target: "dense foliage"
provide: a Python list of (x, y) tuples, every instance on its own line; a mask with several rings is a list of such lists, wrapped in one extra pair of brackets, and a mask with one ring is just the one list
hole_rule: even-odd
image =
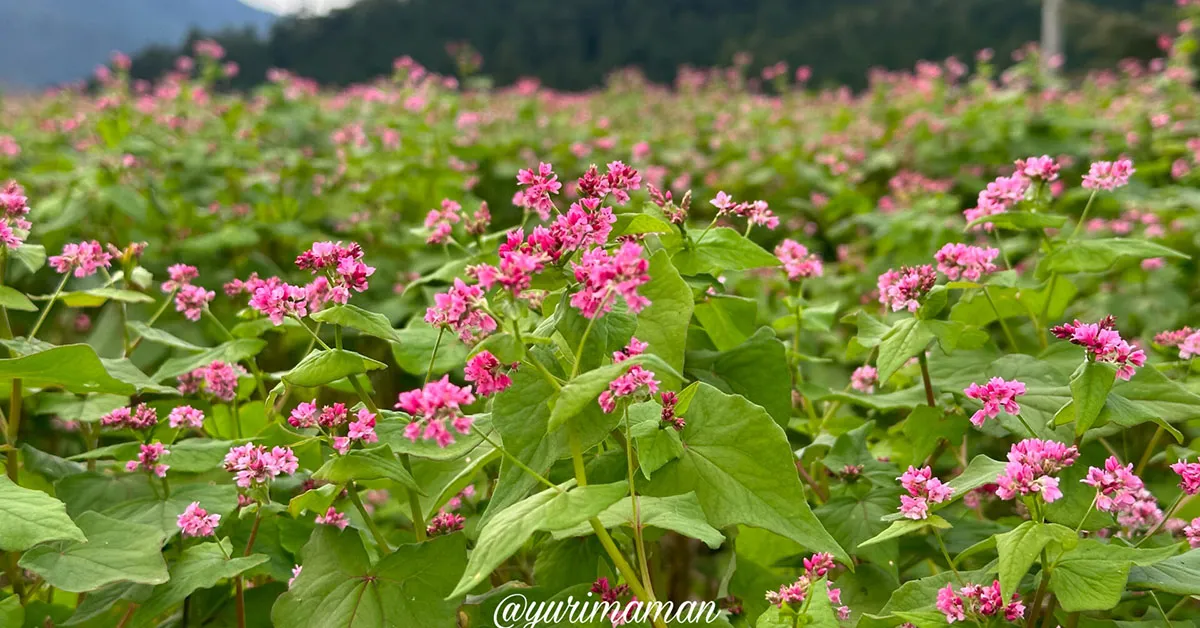
[[(216, 38), (242, 70), (230, 83), (241, 88), (263, 83), (270, 68), (281, 68), (332, 86), (366, 82), (389, 74), (393, 59), (408, 55), (436, 72), (451, 74), (457, 70), (464, 44), (482, 54), (484, 73), (503, 86), (531, 76), (556, 89), (588, 89), (601, 85), (608, 75), (624, 67), (637, 67), (655, 82), (670, 82), (680, 66), (710, 67), (728, 63), (738, 52), (752, 56), (754, 72), (781, 60), (795, 66), (810, 66), (818, 83), (862, 86), (870, 68), (901, 69), (923, 59), (970, 58), (978, 49), (993, 48), (1002, 60), (1040, 34), (1041, 0), (1002, 2), (988, 0), (660, 0), (648, 3), (625, 0), (363, 0), (326, 16), (285, 18), (272, 26), (269, 36), (240, 31), (195, 33), (183, 47), (153, 47), (136, 56), (133, 71), (137, 78), (155, 79), (170, 70), (178, 54), (188, 54), (193, 39)], [(1124, 57), (1150, 58), (1157, 54), (1156, 37), (1171, 30), (1172, 0), (1075, 0), (1065, 3), (1066, 57), (1071, 68), (1111, 67)]]
[[(619, 625), (607, 611), (590, 622), (570, 621), (568, 600), (603, 600), (635, 609), (628, 625), (668, 626), (636, 614), (654, 601), (717, 603), (713, 626), (942, 626), (959, 620), (979, 625), (1164, 626), (1200, 618), (1200, 530), (1197, 380), (1189, 377), (1199, 348), (1196, 266), (1200, 111), (1189, 58), (1195, 45), (1186, 22), (1167, 59), (1094, 74), (1074, 89), (1045, 73), (1035, 54), (998, 77), (985, 58), (973, 75), (954, 62), (876, 78), (869, 92), (809, 91), (779, 75), (775, 97), (746, 88), (737, 69), (686, 72), (672, 91), (623, 76), (602, 93), (565, 95), (525, 83), (505, 91), (468, 90), (405, 59), (390, 80), (331, 93), (286, 72), (246, 98), (213, 94), (225, 51), (210, 41), (196, 46), (197, 63), (153, 86), (133, 86), (119, 57), (96, 95), (65, 91), (4, 103), (0, 311), (6, 473), (0, 480), (1, 626), (412, 626)], [(534, 624), (507, 611), (516, 597), (560, 604)]]

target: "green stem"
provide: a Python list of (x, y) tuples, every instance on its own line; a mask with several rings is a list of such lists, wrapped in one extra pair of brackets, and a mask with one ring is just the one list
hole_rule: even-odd
[(513, 464), (549, 488), (562, 492), (562, 490), (556, 485), (524, 463), (500, 444), (491, 439), (479, 429), (477, 425), (472, 424), (472, 427), (479, 436), (497, 450)]
[[(593, 328), (595, 322), (599, 316), (598, 312), (596, 317), (590, 318), (575, 354), (575, 361), (572, 367), (571, 375), (569, 379), (572, 380), (578, 375), (581, 367), (582, 356), (586, 342)], [(607, 292), (601, 302), (606, 301), (608, 297)]]
[(366, 408), (371, 412), (378, 415), (379, 409), (361, 383), (358, 375), (350, 375), (348, 379), (355, 391)]
[(1087, 510), (1081, 519), (1075, 531), (1077, 537), (1085, 524), (1086, 520), (1094, 509), (1098, 499), (1099, 493), (1094, 497), (1089, 506)]
[(61, 293), (66, 283), (70, 277), (70, 273), (65, 273), (62, 278), (55, 291), (46, 305), (42, 310), (38, 319), (34, 326), (27, 336), (28, 339), (33, 340), (40, 329), (53, 305)]
[(436, 359), (443, 337), (445, 331), (445, 327), (439, 329), (439, 332), (432, 351), (425, 378), (424, 383), (428, 384), (432, 377)]
[(1038, 438), (1037, 433), (1033, 429), (1025, 420), (1019, 413), (1016, 417), (1029, 433), (1032, 438)]
[[(152, 327), (155, 323), (165, 312), (171, 303), (178, 289), (172, 289), (166, 296), (162, 304), (158, 309), (146, 322), (146, 327)], [(128, 353), (132, 353), (140, 344), (145, 337), (140, 336), (130, 345)]]
[(1140, 477), (1147, 464), (1153, 455), (1154, 449), (1164, 432), (1163, 426), (1159, 425), (1154, 433), (1141, 458), (1138, 463), (1134, 473)]
[(1075, 226), (1068, 240), (1072, 240), (1078, 236), (1081, 230), (1087, 221), (1088, 215), (1099, 190), (1093, 190), (1091, 193), (1079, 220)]
[(961, 584), (965, 584), (962, 579), (940, 533), (937, 528), (933, 528), (933, 533), (944, 558), (947, 562), (947, 564), (954, 574), (956, 579)]
[(696, 241), (696, 245), (699, 245), (704, 239), (707, 234), (716, 224), (719, 218), (719, 214), (713, 218), (713, 219), (703, 232), (701, 234)]
[[(406, 491), (410, 509), (411, 517), (414, 527), (414, 533), (418, 542), (424, 542), (427, 537), (426, 526), (422, 510), (418, 493), (414, 490), (406, 487)], [(410, 458), (408, 454), (399, 454), (399, 458), (403, 467), (412, 476), (412, 467)]]
[(1134, 548), (1139, 547), (1147, 540), (1152, 537), (1167, 520), (1171, 518), (1174, 513), (1188, 497), (1187, 493), (1181, 493), (1167, 510), (1157, 524), (1154, 525), (1138, 542), (1134, 544)]
[(982, 286), (982, 292), (993, 310), (1007, 340), (1012, 350), (1016, 351), (1018, 348), (1017, 344), (1009, 328), (1005, 319), (1001, 314), (989, 291), (988, 286)]
[[(264, 402), (268, 398), (268, 393), (265, 387), (263, 374), (259, 368), (255, 357), (251, 357), (244, 360), (249, 367), (256, 382), (256, 387)], [(203, 311), (218, 327), (229, 341), (234, 341), (235, 338), (231, 332), (211, 311), (206, 304)], [(268, 413), (271, 409), (266, 409)]]
[(586, 469), (583, 458), (581, 444), (578, 435), (572, 426), (568, 425), (569, 435), (568, 437), (574, 472), (579, 486), (587, 486), (587, 480)]
[(926, 398), (927, 405), (931, 407), (936, 407), (936, 402), (930, 374), (928, 368), (926, 352), (924, 349), (918, 355), (918, 360), (920, 365)]
[(644, 585), (648, 592), (653, 596), (653, 587), (649, 569), (640, 514), (639, 502), (635, 487), (634, 442), (632, 441), (630, 423), (628, 415), (628, 406), (626, 405), (623, 412), (625, 425), (627, 471), (633, 518), (633, 529), (636, 552)]
[(358, 493), (355, 483), (351, 482), (347, 487), (347, 491), (349, 498), (364, 520), (377, 544), (384, 554), (390, 554), (392, 551), (384, 536), (377, 526), (373, 519), (367, 511)]

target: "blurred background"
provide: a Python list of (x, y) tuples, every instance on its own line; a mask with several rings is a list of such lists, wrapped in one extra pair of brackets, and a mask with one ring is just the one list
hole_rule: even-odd
[(153, 79), (170, 70), (196, 39), (216, 39), (239, 69), (229, 84), (242, 89), (264, 81), (270, 68), (284, 69), (328, 85), (351, 85), (391, 73), (394, 59), (408, 55), (434, 72), (451, 74), (472, 63), (496, 84), (509, 84), (522, 77), (534, 77), (550, 88), (580, 90), (600, 85), (613, 70), (636, 65), (653, 81), (670, 82), (680, 67), (728, 65), (738, 53), (756, 70), (784, 60), (793, 68), (809, 65), (815, 83), (863, 86), (870, 68), (910, 69), (917, 60), (956, 57), (969, 61), (981, 50), (991, 49), (1002, 63), (1026, 43), (1048, 37), (1053, 50), (1062, 51), (1066, 71), (1113, 66), (1122, 59), (1160, 57), (1160, 36), (1175, 32), (1172, 0), (357, 0), (0, 0), (0, 87), (21, 91), (85, 79), (116, 50), (133, 56), (132, 77)]

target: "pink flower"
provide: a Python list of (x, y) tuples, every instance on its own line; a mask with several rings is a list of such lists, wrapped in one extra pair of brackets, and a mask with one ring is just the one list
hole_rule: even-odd
[(224, 460), (224, 469), (235, 474), (235, 480), (238, 487), (247, 488), (257, 485), (264, 485), (280, 475), (292, 475), (298, 468), (298, 460), (290, 448), (276, 447), (269, 450), (264, 446), (249, 443), (231, 448)]
[(378, 437), (375, 431), (376, 421), (376, 414), (369, 412), (365, 407), (356, 412), (356, 420), (351, 422), (348, 427), (348, 438), (366, 444), (378, 442)]
[(315, 519), (315, 523), (319, 525), (327, 525), (336, 527), (339, 529), (345, 529), (349, 524), (349, 522), (344, 514), (338, 511), (331, 505), (323, 515), (318, 515)]
[(868, 365), (864, 365), (855, 369), (851, 375), (851, 386), (853, 389), (863, 393), (870, 394), (874, 392), (875, 386), (878, 382), (878, 372), (876, 368)]
[(293, 409), (288, 418), (289, 425), (299, 428), (310, 428), (317, 425), (317, 418), (319, 411), (315, 398), (310, 402), (301, 402)]
[(157, 424), (158, 420), (156, 410), (144, 403), (140, 403), (132, 412), (129, 408), (118, 408), (100, 418), (102, 426), (116, 429), (125, 428), (139, 430), (148, 429)]
[(425, 219), (424, 226), (432, 231), (426, 240), (426, 244), (444, 244), (448, 242), (451, 236), (453, 225), (458, 223), (462, 220), (460, 204), (449, 199), (443, 199), (441, 203), (441, 209), (430, 210)]
[(1187, 495), (1194, 495), (1200, 492), (1200, 463), (1189, 463), (1182, 459), (1169, 467), (1181, 478), (1179, 486)]
[(250, 307), (268, 317), (275, 326), (281, 325), (287, 316), (301, 318), (309, 314), (309, 294), (304, 287), (296, 286), (285, 283), (277, 278), (272, 278), (260, 284), (255, 288), (249, 301)]
[(609, 387), (599, 395), (598, 402), (605, 413), (611, 413), (615, 409), (617, 401), (621, 399), (655, 394), (658, 390), (659, 382), (654, 379), (655, 374), (644, 369), (640, 366), (634, 364), (627, 372), (610, 382)]
[[(332, 300), (337, 303), (344, 304), (348, 302), (351, 292), (364, 292), (369, 287), (367, 279), (375, 272), (375, 268), (367, 265), (361, 261), (364, 255), (362, 248), (356, 242), (343, 246), (341, 242), (322, 241), (313, 243), (309, 250), (298, 256), (295, 262), (298, 268), (309, 270), (319, 276), (306, 289), (308, 299), (307, 310), (314, 311), (320, 308), (326, 300)], [(321, 299), (314, 298), (314, 292), (320, 292)], [(304, 316), (304, 312), (297, 315)]]
[(1138, 500), (1137, 495), (1144, 487), (1142, 480), (1133, 473), (1133, 463), (1122, 466), (1117, 456), (1111, 456), (1105, 460), (1104, 470), (1091, 466), (1082, 482), (1098, 490), (1095, 507), (1100, 511), (1118, 513), (1131, 509)]
[(1014, 593), (1006, 605), (1003, 598), (998, 580), (986, 586), (968, 583), (955, 592), (953, 584), (948, 584), (938, 591), (936, 606), (945, 616), (947, 622), (964, 621), (970, 619), (979, 623), (988, 623), (987, 618), (1003, 613), (1006, 621), (1014, 622), (1024, 616), (1025, 608), (1018, 594)]
[(478, 286), (469, 286), (460, 279), (456, 278), (452, 287), (447, 292), (434, 295), (435, 306), (427, 308), (424, 320), (430, 325), (455, 331), (463, 342), (472, 343), (489, 335), (497, 329), (497, 322), (479, 308), (484, 302), (483, 290)]
[(137, 461), (130, 461), (126, 463), (126, 470), (132, 472), (141, 469), (150, 472), (159, 477), (165, 477), (166, 473), (169, 468), (169, 465), (158, 464), (158, 460), (162, 457), (170, 453), (161, 442), (157, 442), (150, 444), (145, 444), (141, 445)]
[(175, 264), (167, 268), (168, 272), (169, 280), (160, 285), (163, 292), (170, 292), (190, 284), (192, 280), (198, 278), (198, 271), (196, 267), (184, 264)]
[[(483, 351), (470, 358), (464, 368), (464, 373), (466, 380), (473, 383), (475, 391), (481, 396), (488, 396), (505, 390), (512, 384), (512, 380), (503, 370), (506, 365), (502, 364), (495, 356), (488, 351)], [(512, 363), (508, 368), (515, 369), (517, 365)]]
[(996, 495), (1005, 500), (1013, 499), (1019, 495), (1039, 494), (1044, 502), (1051, 503), (1062, 496), (1058, 479), (1051, 475), (1074, 463), (1078, 456), (1078, 448), (1057, 442), (1033, 438), (1023, 440), (1013, 445), (1008, 455), (1008, 462), (1003, 472), (998, 475)]
[(426, 532), (429, 537), (439, 536), (452, 533), (463, 529), (465, 518), (457, 514), (442, 510), (432, 518), (427, 526)]
[(551, 164), (543, 162), (538, 165), (536, 172), (532, 169), (524, 169), (519, 171), (517, 177), (518, 184), (525, 186), (521, 197), (522, 206), (538, 213), (540, 218), (544, 220), (548, 219), (554, 207), (553, 201), (549, 196), (559, 194), (562, 186), (554, 172)]
[(1146, 489), (1142, 488), (1133, 494), (1134, 500), (1132, 504), (1117, 512), (1117, 521), (1123, 528), (1123, 535), (1128, 537), (1141, 530), (1147, 530), (1158, 525), (1162, 520), (1164, 515), (1153, 495)]
[(598, 174), (597, 167), (593, 164), (577, 182), (577, 187), (582, 197), (589, 198), (602, 199), (611, 195), (618, 204), (623, 205), (630, 200), (628, 191), (640, 189), (642, 178), (639, 172), (620, 161), (615, 161), (607, 164), (607, 173), (602, 177)]
[(900, 512), (907, 518), (915, 520), (922, 520), (928, 518), (928, 505), (949, 501), (955, 490), (931, 475), (932, 471), (930, 467), (916, 468), (910, 465), (908, 470), (898, 478), (903, 489), (910, 494), (901, 496)]
[(612, 358), (614, 363), (622, 362), (632, 357), (643, 354), (649, 347), (648, 343), (641, 341), (635, 337), (631, 337), (626, 346), (621, 350), (613, 353)]
[(1028, 178), (1048, 182), (1055, 181), (1058, 177), (1060, 166), (1054, 159), (1046, 155), (1039, 157), (1031, 157), (1024, 159), (1019, 159), (1015, 162), (1018, 173)]
[(1073, 322), (1051, 328), (1051, 332), (1060, 339), (1068, 339), (1071, 343), (1084, 347), (1090, 359), (1099, 362), (1118, 364), (1116, 377), (1127, 381), (1136, 373), (1136, 368), (1144, 365), (1146, 357), (1143, 351), (1123, 340), (1115, 327), (1115, 317), (1108, 316), (1097, 323), (1084, 324), (1077, 320)]
[(4, 212), (0, 220), (0, 244), (10, 249), (18, 248), (27, 236), (32, 224), (25, 218), (29, 211), (28, 200), (23, 189), (16, 181), (10, 180), (0, 190), (0, 212)]
[(580, 289), (571, 296), (570, 303), (587, 318), (592, 319), (610, 311), (618, 297), (622, 298), (630, 311), (636, 314), (651, 303), (649, 299), (637, 293), (637, 288), (650, 280), (648, 273), (648, 261), (641, 257), (643, 248), (634, 242), (625, 242), (611, 255), (602, 248), (597, 247), (584, 252), (579, 263), (572, 263), (575, 279), (582, 284)]
[(550, 233), (560, 245), (563, 251), (581, 250), (593, 246), (601, 246), (606, 244), (611, 233), (612, 225), (617, 220), (610, 207), (602, 206), (599, 198), (583, 198), (578, 202), (572, 203), (567, 212), (559, 215), (550, 227)]
[(406, 426), (405, 436), (415, 443), (419, 439), (435, 441), (439, 447), (446, 447), (454, 442), (453, 434), (447, 427), (447, 423), (461, 434), (468, 433), (473, 422), (473, 418), (462, 413), (462, 407), (474, 403), (475, 398), (471, 391), (471, 386), (460, 387), (450, 383), (448, 375), (427, 384), (423, 388), (401, 393), (395, 408), (403, 410), (412, 416), (412, 421)]
[(950, 281), (957, 281), (960, 277), (970, 281), (977, 281), (985, 275), (994, 272), (997, 268), (993, 261), (999, 253), (999, 249), (977, 247), (959, 243), (953, 243), (944, 245), (935, 255), (935, 259), (938, 263), (938, 270), (944, 274)]
[(920, 306), (919, 300), (932, 289), (936, 281), (936, 274), (932, 266), (928, 265), (913, 267), (902, 267), (898, 270), (890, 270), (879, 276), (877, 284), (879, 291), (879, 302), (894, 311), (908, 310), (910, 312), (916, 312)]
[(1178, 343), (1179, 349), (1179, 356), (1181, 360), (1189, 360), (1200, 354), (1200, 331), (1196, 331), (1188, 334), (1182, 341)]
[(1131, 176), (1136, 171), (1131, 160), (1127, 159), (1120, 159), (1115, 162), (1100, 161), (1091, 164), (1088, 174), (1083, 177), (1082, 187), (1089, 189), (1111, 191), (1128, 184)]
[(952, 623), (956, 621), (966, 621), (965, 607), (963, 599), (956, 594), (952, 584), (948, 584), (937, 592), (936, 608), (944, 614), (947, 622)]
[(205, 416), (203, 412), (188, 405), (174, 407), (170, 412), (168, 416), (169, 425), (173, 428), (187, 427), (200, 429), (202, 427)]
[[(1019, 172), (1010, 177), (999, 177), (992, 182), (978, 195), (976, 207), (965, 210), (964, 217), (970, 222), (983, 217), (1006, 212), (1016, 203), (1023, 200), (1031, 184), (1030, 180)], [(984, 223), (981, 227), (986, 230), (991, 231), (991, 223)]]
[(816, 254), (810, 254), (807, 248), (792, 239), (786, 239), (774, 249), (775, 255), (783, 264), (789, 280), (811, 277), (819, 277), (823, 275), (823, 265), (821, 259)]
[(63, 274), (73, 271), (74, 277), (81, 278), (91, 276), (100, 268), (108, 268), (111, 264), (111, 256), (96, 240), (65, 244), (61, 255), (49, 257), (49, 263), (58, 273)]
[(1200, 517), (1199, 517), (1191, 520), (1191, 521), (1183, 530), (1184, 533), (1191, 548), (1200, 548)]
[(177, 519), (177, 525), (180, 529), (183, 536), (188, 537), (205, 537), (213, 535), (215, 530), (219, 524), (221, 518), (221, 514), (209, 514), (205, 509), (201, 508), (199, 502), (192, 502)]
[(235, 364), (231, 364), (218, 360), (211, 363), (207, 366), (196, 369), (178, 377), (180, 394), (193, 394), (203, 390), (216, 399), (225, 402), (230, 402), (236, 397), (239, 378), (246, 375), (245, 369)]
[(668, 425), (680, 433), (686, 426), (685, 418), (676, 414), (676, 409), (678, 402), (678, 396), (675, 392), (669, 391), (665, 391), (660, 394), (660, 398), (662, 409), (660, 419), (663, 424)]
[(981, 427), (987, 418), (996, 418), (1002, 409), (1009, 414), (1015, 416), (1020, 413), (1020, 406), (1015, 402), (1016, 397), (1024, 395), (1026, 391), (1025, 384), (1017, 380), (1007, 381), (998, 377), (993, 377), (983, 386), (973, 383), (964, 390), (965, 395), (969, 398), (983, 402), (983, 407), (972, 415), (971, 422), (977, 427)]
[(292, 569), (292, 577), (288, 581), (287, 585), (289, 589), (292, 587), (295, 581), (300, 575), (302, 572), (302, 565), (295, 565)]
[(183, 285), (177, 292), (175, 298), (176, 311), (182, 312), (187, 319), (194, 322), (200, 320), (204, 309), (215, 297), (215, 292), (206, 290), (199, 286)]
[(323, 407), (317, 418), (317, 424), (326, 429), (332, 429), (340, 426), (345, 423), (348, 417), (348, 412), (344, 403), (336, 402), (328, 406)]

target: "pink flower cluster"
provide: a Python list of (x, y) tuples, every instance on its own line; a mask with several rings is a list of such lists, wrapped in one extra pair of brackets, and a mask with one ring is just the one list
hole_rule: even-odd
[(1131, 177), (1136, 171), (1131, 160), (1122, 158), (1114, 162), (1102, 161), (1092, 163), (1087, 174), (1082, 178), (1082, 188), (1111, 191), (1127, 185)]
[(202, 428), (205, 417), (203, 412), (188, 405), (173, 407), (168, 416), (169, 425), (173, 428), (194, 428), (198, 429)]
[(793, 280), (811, 277), (819, 277), (823, 275), (823, 264), (820, 258), (815, 254), (810, 254), (806, 247), (791, 239), (785, 239), (774, 250), (775, 255), (783, 264), (789, 280)]
[(780, 223), (778, 217), (770, 210), (767, 201), (759, 200), (751, 202), (734, 202), (732, 198), (723, 191), (719, 191), (714, 199), (709, 202), (717, 208), (719, 217), (732, 214), (746, 218), (751, 225), (766, 226), (770, 230), (776, 229)]
[(424, 319), (430, 325), (454, 331), (464, 343), (473, 343), (491, 334), (497, 327), (496, 321), (482, 310), (484, 299), (483, 290), (478, 286), (465, 284), (462, 280), (456, 278), (453, 285), (447, 292), (436, 294), (434, 300), (435, 304), (427, 309)]
[(236, 484), (242, 488), (264, 485), (280, 475), (291, 475), (299, 468), (298, 460), (291, 449), (277, 446), (271, 449), (250, 443), (231, 448), (224, 459), (224, 469), (235, 474)]
[(1010, 500), (1022, 495), (1038, 494), (1045, 503), (1051, 503), (1062, 497), (1058, 479), (1052, 475), (1073, 464), (1079, 455), (1078, 448), (1053, 441), (1031, 438), (1020, 441), (1011, 447), (1005, 469), (996, 479), (996, 495), (1005, 500)]
[(465, 518), (458, 514), (442, 510), (432, 518), (427, 526), (426, 531), (429, 537), (439, 536), (452, 533), (463, 529)]
[(998, 377), (992, 377), (983, 387), (974, 382), (964, 390), (964, 394), (969, 398), (982, 402), (983, 407), (975, 412), (970, 419), (971, 423), (977, 427), (981, 427), (987, 418), (996, 418), (1002, 409), (1009, 414), (1015, 416), (1021, 412), (1020, 406), (1016, 402), (1016, 398), (1026, 393), (1026, 385), (1018, 380), (1007, 381)]
[(670, 391), (663, 391), (660, 396), (662, 408), (660, 419), (663, 424), (668, 425), (680, 433), (686, 426), (686, 420), (677, 414), (678, 395), (674, 392)]
[(1015, 162), (1017, 173), (1030, 179), (1046, 182), (1051, 182), (1056, 180), (1061, 166), (1052, 158), (1046, 155), (1039, 157), (1031, 157), (1024, 159), (1019, 159)]
[(217, 360), (204, 367), (199, 368), (178, 377), (178, 389), (182, 395), (196, 394), (202, 390), (214, 398), (223, 402), (230, 402), (236, 397), (239, 378), (248, 374), (241, 366)]
[(1119, 513), (1131, 510), (1138, 500), (1138, 496), (1144, 487), (1143, 481), (1133, 472), (1133, 463), (1122, 466), (1117, 456), (1111, 456), (1105, 460), (1104, 468), (1089, 467), (1086, 477), (1080, 481), (1098, 490), (1094, 507), (1103, 512)]
[(215, 292), (206, 290), (202, 287), (188, 284), (181, 286), (175, 296), (175, 303), (176, 311), (183, 313), (187, 319), (194, 322), (199, 321), (205, 308), (215, 297)]
[(376, 424), (376, 415), (365, 408), (360, 408), (356, 413), (356, 420), (350, 422), (346, 436), (334, 436), (333, 441), (333, 448), (344, 456), (356, 440), (364, 445), (378, 442), (378, 436), (375, 430)]
[(127, 407), (118, 408), (101, 417), (101, 425), (106, 428), (119, 429), (125, 428), (137, 430), (149, 429), (158, 423), (157, 410), (142, 402), (133, 410)]
[(460, 387), (451, 383), (448, 375), (428, 383), (423, 388), (400, 393), (396, 408), (403, 410), (412, 416), (412, 421), (405, 427), (405, 436), (415, 443), (418, 439), (433, 440), (443, 449), (454, 442), (454, 435), (447, 427), (447, 423), (461, 434), (469, 433), (474, 417), (462, 414), (462, 407), (474, 403), (475, 399), (470, 386)]
[(213, 535), (220, 522), (221, 515), (215, 513), (211, 514), (200, 506), (199, 502), (192, 502), (187, 507), (177, 518), (177, 525), (180, 529), (183, 536), (188, 537), (205, 537)]
[(1183, 340), (1178, 343), (1179, 349), (1179, 358), (1182, 360), (1189, 360), (1200, 355), (1200, 331), (1195, 331), (1188, 334)]
[(1179, 486), (1187, 495), (1194, 495), (1200, 492), (1200, 463), (1189, 463), (1182, 459), (1170, 466), (1170, 467), (1181, 479)]
[(141, 445), (137, 460), (126, 462), (126, 470), (132, 472), (141, 469), (150, 472), (159, 477), (165, 477), (166, 473), (169, 468), (168, 465), (158, 463), (159, 459), (163, 456), (167, 455), (171, 452), (160, 442)]
[(1077, 320), (1067, 324), (1053, 327), (1050, 331), (1059, 339), (1068, 339), (1071, 343), (1084, 347), (1089, 358), (1097, 362), (1112, 363), (1118, 365), (1116, 376), (1123, 380), (1129, 380), (1136, 373), (1136, 367), (1144, 366), (1146, 358), (1144, 351), (1122, 339), (1119, 332), (1115, 328), (1115, 317), (1108, 316), (1097, 323), (1084, 324)]
[[(781, 608), (790, 605), (798, 605), (804, 602), (811, 590), (812, 584), (827, 575), (834, 567), (832, 555), (827, 553), (817, 553), (810, 557), (803, 559), (804, 573), (795, 582), (781, 586), (777, 591), (770, 591), (766, 593), (766, 600), (771, 604)], [(827, 595), (830, 603), (838, 606), (836, 611), (840, 620), (844, 620), (850, 617), (850, 608), (841, 604), (841, 590), (827, 585)]]
[(334, 507), (330, 506), (323, 515), (317, 515), (314, 522), (319, 525), (327, 525), (335, 527), (341, 530), (345, 528), (350, 524), (344, 513), (337, 511)]
[(536, 169), (523, 169), (518, 172), (517, 183), (525, 187), (519, 194), (520, 205), (524, 208), (535, 211), (543, 221), (548, 219), (555, 205), (549, 195), (560, 193), (562, 186), (553, 170), (553, 165), (541, 161)]
[(944, 615), (948, 623), (968, 620), (986, 623), (990, 617), (1003, 613), (1005, 620), (1014, 622), (1023, 617), (1026, 610), (1018, 594), (1014, 593), (1006, 604), (1001, 591), (1000, 583), (996, 580), (989, 586), (966, 584), (956, 592), (953, 584), (948, 584), (938, 591), (936, 606)]
[(878, 383), (878, 372), (876, 368), (868, 365), (864, 365), (857, 368), (852, 372), (850, 384), (853, 389), (866, 394), (870, 394), (875, 391), (875, 387)]
[(464, 369), (464, 375), (466, 380), (473, 383), (475, 392), (481, 396), (487, 396), (501, 392), (511, 386), (512, 382), (511, 377), (504, 372), (506, 368), (513, 371), (519, 366), (515, 363), (509, 365), (503, 365), (490, 351), (482, 351), (468, 359)]
[[(964, 217), (968, 222), (972, 222), (980, 218), (1006, 212), (1014, 205), (1024, 199), (1031, 185), (1031, 181), (1019, 172), (1011, 176), (997, 178), (978, 194), (976, 206), (964, 211)], [(989, 232), (992, 227), (990, 223), (984, 223), (981, 227)]]
[(992, 262), (999, 254), (999, 250), (995, 248), (986, 248), (957, 243), (950, 243), (942, 247), (934, 256), (938, 264), (937, 269), (945, 275), (950, 281), (955, 281), (961, 278), (970, 281), (977, 281), (985, 275), (994, 272), (998, 267)]
[(902, 267), (898, 270), (892, 269), (879, 276), (877, 283), (879, 291), (879, 302), (893, 311), (907, 310), (911, 312), (916, 312), (920, 306), (919, 300), (932, 289), (936, 282), (936, 273), (933, 267), (929, 265), (923, 265), (914, 267)]
[(608, 389), (600, 393), (598, 400), (599, 405), (606, 414), (614, 411), (618, 400), (637, 397), (644, 395), (649, 396), (658, 392), (659, 383), (655, 378), (655, 374), (637, 365), (633, 365), (622, 375), (610, 382)]
[(581, 312), (584, 317), (593, 319), (611, 310), (618, 296), (622, 298), (630, 312), (637, 313), (650, 304), (649, 299), (637, 293), (637, 288), (650, 280), (648, 273), (648, 261), (641, 257), (643, 248), (634, 242), (625, 242), (612, 255), (598, 247), (585, 251), (578, 263), (572, 263), (575, 279), (582, 284), (579, 290), (571, 296), (570, 303)]
[(909, 494), (900, 496), (901, 503), (899, 510), (904, 517), (914, 520), (923, 520), (929, 517), (929, 505), (941, 503), (949, 500), (954, 493), (954, 489), (933, 476), (931, 468), (927, 466), (919, 469), (910, 465), (907, 471), (898, 478), (902, 487)]
[(161, 290), (167, 294), (184, 286), (190, 285), (192, 280), (198, 277), (198, 269), (194, 266), (183, 264), (175, 264), (168, 267), (168, 281), (161, 283)]
[(3, 212), (3, 218), (0, 222), (0, 243), (10, 249), (16, 249), (21, 245), (31, 228), (31, 224), (26, 218), (30, 210), (24, 190), (16, 181), (10, 180), (0, 190), (0, 208)]
[(577, 180), (577, 188), (582, 197), (603, 199), (611, 195), (618, 204), (623, 205), (631, 199), (627, 191), (640, 189), (642, 178), (638, 171), (620, 161), (614, 161), (607, 164), (607, 170), (604, 176), (599, 176), (597, 166), (593, 165)]
[(614, 363), (619, 363), (627, 360), (635, 356), (643, 354), (648, 348), (649, 344), (640, 340), (632, 336), (623, 349), (613, 352), (612, 359)]
[[(1181, 345), (1188, 337), (1193, 335), (1196, 331), (1186, 326), (1176, 330), (1169, 330), (1161, 332), (1154, 337), (1154, 342), (1163, 347), (1176, 347)], [(1198, 350), (1195, 354), (1200, 354)]]
[(315, 274), (323, 271), (324, 275), (305, 287), (305, 291), (311, 295), (318, 294), (324, 298), (320, 304), (308, 307), (310, 311), (317, 309), (328, 299), (343, 305), (348, 302), (351, 292), (364, 292), (368, 287), (368, 278), (375, 272), (375, 268), (362, 263), (364, 252), (358, 244), (352, 242), (346, 246), (339, 242), (322, 241), (313, 243), (310, 249), (298, 256), (295, 262), (298, 268), (310, 270)]
[(330, 430), (334, 429), (344, 424), (348, 418), (348, 411), (344, 403), (335, 403), (328, 406), (318, 407), (314, 398), (311, 402), (301, 402), (291, 412), (287, 422), (294, 427), (301, 428), (310, 428), (316, 426)]
[(80, 278), (91, 276), (96, 273), (98, 269), (111, 267), (111, 256), (96, 240), (65, 244), (60, 255), (50, 257), (48, 262), (55, 271), (61, 274), (72, 272), (75, 277)]
[(1200, 548), (1200, 517), (1198, 517), (1191, 520), (1191, 521), (1183, 530), (1190, 547), (1194, 549)]
[[(252, 278), (243, 284), (251, 294), (248, 306), (269, 318), (274, 325), (281, 325), (286, 317), (303, 318), (313, 311), (318, 311), (328, 299), (328, 282), (324, 277), (305, 286), (297, 286), (285, 283), (275, 276), (265, 280), (257, 280)], [(227, 284), (226, 289), (228, 294), (229, 288)]]
[(426, 244), (446, 244), (451, 238), (453, 225), (462, 221), (461, 210), (461, 204), (450, 199), (443, 199), (439, 209), (430, 210), (426, 216), (424, 226), (432, 231), (426, 240)]

